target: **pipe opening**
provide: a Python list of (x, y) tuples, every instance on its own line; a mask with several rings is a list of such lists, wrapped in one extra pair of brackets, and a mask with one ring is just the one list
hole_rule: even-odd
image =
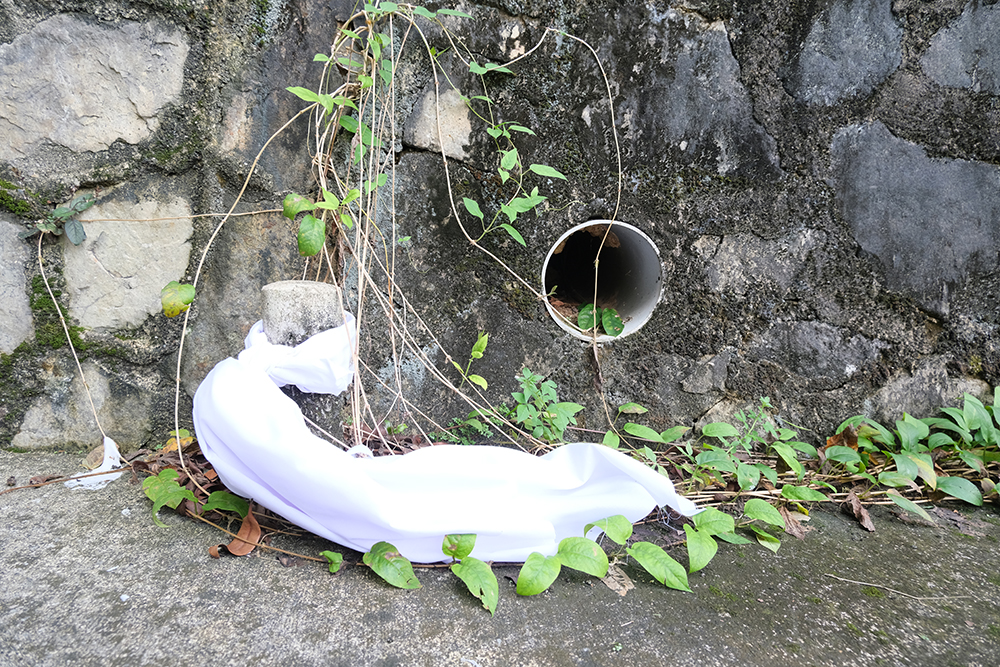
[[(580, 330), (576, 325), (579, 308), (594, 301), (595, 259), (604, 239), (597, 270), (597, 307), (614, 308), (623, 320), (624, 330), (618, 337), (626, 336), (640, 329), (650, 318), (659, 300), (662, 288), (662, 276), (658, 249), (649, 237), (628, 223), (595, 220), (578, 225), (565, 232), (550, 249), (542, 268), (543, 287), (546, 293), (546, 307), (553, 320), (563, 329), (581, 340), (591, 340), (591, 334)], [(600, 341), (609, 341), (615, 338), (602, 332), (596, 338)]]

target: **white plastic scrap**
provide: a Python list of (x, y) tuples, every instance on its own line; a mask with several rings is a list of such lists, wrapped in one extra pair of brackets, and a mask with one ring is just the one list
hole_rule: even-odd
[[(122, 472), (113, 473), (109, 472), (121, 467), (121, 457), (116, 444), (110, 437), (104, 436), (104, 456), (102, 464), (96, 469), (75, 476), (64, 483), (66, 487), (94, 490), (100, 489), (121, 476)], [(83, 477), (81, 476), (104, 472), (109, 474)]]

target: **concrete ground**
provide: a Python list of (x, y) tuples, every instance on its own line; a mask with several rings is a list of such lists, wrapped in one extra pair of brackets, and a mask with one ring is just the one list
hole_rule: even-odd
[[(362, 567), (350, 567), (334, 577), (317, 563), (285, 568), (272, 551), (245, 557), (209, 558), (208, 547), (229, 540), (215, 529), (165, 510), (160, 515), (170, 528), (155, 527), (142, 489), (126, 475), (101, 490), (72, 490), (57, 484), (0, 495), (0, 665), (22, 667), (48, 665), (324, 665), (453, 665), (457, 667), (596, 665), (864, 665), (990, 666), (1000, 664), (1000, 512), (996, 509), (938, 508), (936, 527), (904, 522), (889, 510), (873, 511), (877, 532), (869, 533), (835, 508), (814, 511), (806, 540), (785, 539), (776, 555), (755, 545), (723, 545), (709, 567), (691, 577), (692, 594), (666, 589), (632, 566), (623, 567), (636, 584), (623, 598), (595, 578), (565, 570), (547, 593), (519, 599), (509, 578), (518, 568), (495, 568), (502, 587), (496, 617), (491, 617), (448, 570), (417, 570), (424, 587), (411, 592), (391, 588)], [(0, 479), (14, 478), (19, 485), (38, 474), (78, 472), (79, 455), (0, 452)], [(273, 545), (308, 555), (336, 547), (320, 538), (275, 536)], [(673, 555), (686, 563), (682, 547)]]

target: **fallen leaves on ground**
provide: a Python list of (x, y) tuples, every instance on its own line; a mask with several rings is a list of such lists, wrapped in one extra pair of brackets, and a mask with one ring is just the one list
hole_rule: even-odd
[(790, 512), (784, 505), (778, 508), (785, 523), (785, 532), (799, 539), (804, 539), (807, 529), (802, 526), (798, 518), (794, 516), (796, 513)]
[(842, 506), (842, 511), (855, 517), (863, 528), (870, 532), (874, 532), (875, 528), (874, 524), (868, 512), (864, 507), (854, 490), (850, 490), (846, 500)]
[(620, 596), (625, 596), (631, 590), (636, 587), (628, 575), (620, 568), (616, 565), (611, 565), (606, 575), (602, 580), (605, 585)]
[(228, 545), (220, 545), (210, 548), (209, 552), (212, 557), (216, 558), (220, 557), (221, 552), (221, 548), (225, 548), (230, 554), (237, 556), (242, 556), (249, 555), (257, 546), (262, 534), (262, 530), (253, 513), (253, 504), (251, 501), (250, 506), (250, 510), (245, 518), (237, 535)]

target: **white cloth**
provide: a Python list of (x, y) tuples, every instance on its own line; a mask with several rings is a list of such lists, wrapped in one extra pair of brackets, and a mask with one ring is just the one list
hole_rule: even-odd
[(252, 331), (239, 358), (221, 361), (201, 384), (194, 399), (194, 423), (200, 447), (230, 491), (253, 500), (303, 528), (362, 553), (381, 540), (389, 542), (414, 563), (447, 560), (440, 548), (445, 534), (474, 533), (478, 537), (472, 555), (486, 561), (523, 562), (534, 550), (552, 556), (562, 538), (582, 534), (585, 524), (619, 513), (636, 522), (657, 506), (666, 505), (688, 516), (698, 511), (691, 501), (677, 495), (670, 481), (638, 461), (602, 445), (583, 443), (564, 445), (541, 457), (504, 447), (443, 445), (431, 446), (406, 455), (359, 459), (314, 436), (306, 427), (299, 407), (277, 388), (284, 383), (316, 388), (319, 367), (340, 380), (321, 384), (337, 394), (350, 382), (350, 344), (339, 350), (313, 340), (348, 340), (353, 337), (353, 320), (343, 327), (319, 334), (291, 351), (278, 349)]

